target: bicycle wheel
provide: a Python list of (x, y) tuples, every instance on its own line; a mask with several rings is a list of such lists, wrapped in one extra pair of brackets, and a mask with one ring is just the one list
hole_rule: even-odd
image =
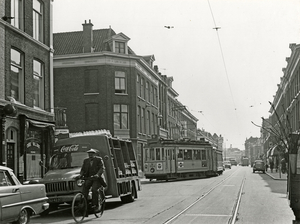
[(98, 203), (98, 207), (99, 209), (98, 210), (94, 212), (95, 216), (98, 218), (102, 216), (105, 208), (105, 199), (104, 188), (103, 190), (99, 190), (98, 201), (99, 205)]
[(81, 193), (77, 193), (74, 197), (72, 203), (72, 213), (73, 219), (74, 219), (76, 223), (80, 223), (84, 218), (87, 212), (87, 202), (83, 194)]

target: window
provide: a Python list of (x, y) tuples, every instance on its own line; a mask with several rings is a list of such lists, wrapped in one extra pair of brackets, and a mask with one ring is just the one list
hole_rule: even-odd
[(192, 150), (184, 150), (184, 160), (192, 160)]
[(86, 70), (85, 73), (85, 93), (99, 93), (98, 86), (98, 71), (96, 70)]
[(141, 78), (140, 82), (141, 80), (140, 87), (140, 97), (144, 99), (144, 90), (145, 92), (144, 85), (144, 78)]
[(136, 85), (137, 91), (137, 96), (140, 96), (140, 83), (139, 79), (140, 81), (140, 77), (141, 76), (137, 75), (137, 87)]
[(23, 81), (24, 74), (23, 55), (22, 53), (16, 50), (12, 49), (11, 50), (11, 60), (10, 79), (10, 96), (14, 98), (16, 100), (23, 103), (24, 102), (23, 95), (24, 86)]
[(137, 128), (138, 132), (141, 132), (141, 124), (140, 120), (141, 120), (140, 116), (141, 112), (141, 108), (142, 107), (138, 106), (137, 111)]
[(125, 72), (117, 71), (115, 73), (115, 93), (119, 93), (124, 94), (126, 93), (126, 81)]
[(145, 92), (145, 100), (148, 101), (149, 101), (150, 98), (149, 95), (150, 94), (149, 83), (150, 82), (146, 81)]
[(129, 129), (129, 120), (128, 109), (128, 105), (114, 105), (114, 129)]
[(23, 25), (23, 0), (11, 0), (11, 17), (15, 17), (10, 21), (11, 25), (15, 26), (15, 27), (23, 30), (24, 26)]
[(143, 107), (141, 110), (141, 132), (144, 133), (145, 133), (145, 110)]
[(15, 185), (15, 184), (12, 180), (8, 172), (9, 171), (0, 171), (0, 186), (8, 186)]
[(42, 42), (43, 40), (43, 4), (38, 0), (33, 0), (33, 38)]
[(97, 130), (99, 128), (98, 125), (98, 115), (99, 117), (98, 108), (98, 104), (94, 103), (89, 103), (85, 105), (85, 120), (86, 130)]
[(160, 148), (156, 148), (156, 160), (161, 160), (160, 152)]
[(117, 42), (116, 40), (115, 45), (115, 52), (118, 53), (125, 53), (125, 43), (121, 42)]
[(38, 107), (44, 109), (44, 80), (43, 76), (44, 72), (44, 68), (43, 64), (38, 61), (34, 60), (33, 63), (33, 95), (34, 93), (33, 100), (33, 106)]
[(151, 122), (150, 111), (147, 111), (147, 134), (151, 134)]

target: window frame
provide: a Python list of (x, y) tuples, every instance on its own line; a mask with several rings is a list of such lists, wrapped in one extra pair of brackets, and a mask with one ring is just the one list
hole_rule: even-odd
[[(44, 25), (43, 27), (44, 21), (44, 5), (42, 1), (38, 0), (33, 0), (32, 5), (33, 3), (32, 11), (33, 9), (33, 32), (32, 34), (34, 39), (39, 40), (37, 41), (43, 42), (44, 38), (43, 31), (44, 33)], [(40, 8), (39, 11), (35, 7), (35, 3), (39, 3)]]
[[(21, 51), (17, 49), (13, 48), (11, 48), (10, 53), (10, 96), (14, 98), (17, 101), (21, 103), (24, 103), (24, 68), (24, 53)], [(11, 93), (13, 89), (12, 86), (12, 71), (13, 73), (12, 67), (16, 69), (18, 69), (18, 87), (17, 85), (18, 91), (17, 98), (16, 95)], [(19, 56), (19, 60), (20, 64), (14, 63), (13, 64), (12, 51), (15, 51)]]
[(126, 73), (122, 71), (115, 71), (115, 94), (126, 94), (127, 92), (127, 86), (126, 77)]
[[(113, 107), (113, 116), (114, 130), (128, 130), (129, 128), (129, 106), (125, 104), (114, 104)], [(124, 120), (125, 118), (125, 122)]]
[(117, 41), (115, 41), (115, 53), (118, 53), (125, 54), (126, 50), (125, 52), (125, 46), (126, 48), (125, 44), (126, 46), (125, 42)]
[[(45, 73), (45, 67), (44, 63), (36, 59), (33, 59), (33, 82), (35, 79), (35, 77), (39, 78), (39, 91), (38, 89), (39, 94), (38, 105), (36, 105), (35, 100), (36, 100), (35, 95), (35, 85), (33, 85), (33, 95), (34, 93), (33, 102), (33, 107), (36, 108), (44, 109), (45, 102), (44, 98), (45, 94), (45, 77), (44, 79)], [(40, 64), (40, 74), (35, 71), (35, 62)]]
[(10, 3), (11, 9), (11, 11), (10, 16), (14, 18), (10, 20), (10, 24), (15, 27), (21, 30), (24, 30), (24, 1), (22, 0), (11, 0), (11, 5)]

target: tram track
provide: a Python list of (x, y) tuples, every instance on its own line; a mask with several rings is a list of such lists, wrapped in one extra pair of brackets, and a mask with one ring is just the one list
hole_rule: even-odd
[[(223, 179), (218, 183), (214, 186), (209, 189), (208, 191), (203, 194), (193, 202), (187, 206), (187, 207), (176, 214), (163, 223), (165, 224), (169, 224), (176, 220), (178, 218), (184, 213), (190, 209), (196, 204), (202, 200), (206, 197), (217, 188), (221, 185), (227, 180), (233, 176), (237, 171), (235, 171), (227, 177)], [(244, 185), (246, 178), (244, 177), (241, 184), (238, 195), (237, 199), (233, 207), (232, 215), (231, 216), (228, 222), (228, 224), (235, 224), (235, 223), (237, 219), (238, 212), (243, 191)]]

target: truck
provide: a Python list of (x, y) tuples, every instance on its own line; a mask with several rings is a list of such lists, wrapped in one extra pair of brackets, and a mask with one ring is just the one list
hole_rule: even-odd
[(242, 166), (249, 166), (249, 158), (245, 157), (243, 157), (242, 160)]
[(123, 203), (133, 202), (138, 196), (137, 192), (141, 190), (141, 184), (138, 175), (138, 167), (134, 149), (131, 141), (117, 138), (105, 134), (93, 135), (83, 135), (58, 140), (55, 144), (53, 152), (48, 165), (49, 169), (40, 181), (41, 183), (45, 184), (50, 209), (46, 210), (44, 214), (52, 210), (56, 209), (62, 204), (71, 204), (75, 194), (82, 191), (82, 187), (79, 182), (77, 185), (77, 178), (80, 173), (81, 168), (84, 159), (88, 157), (87, 152), (91, 148), (98, 151), (98, 155), (102, 157), (104, 162), (105, 168), (104, 176), (108, 185), (105, 190), (106, 199), (119, 197)]

